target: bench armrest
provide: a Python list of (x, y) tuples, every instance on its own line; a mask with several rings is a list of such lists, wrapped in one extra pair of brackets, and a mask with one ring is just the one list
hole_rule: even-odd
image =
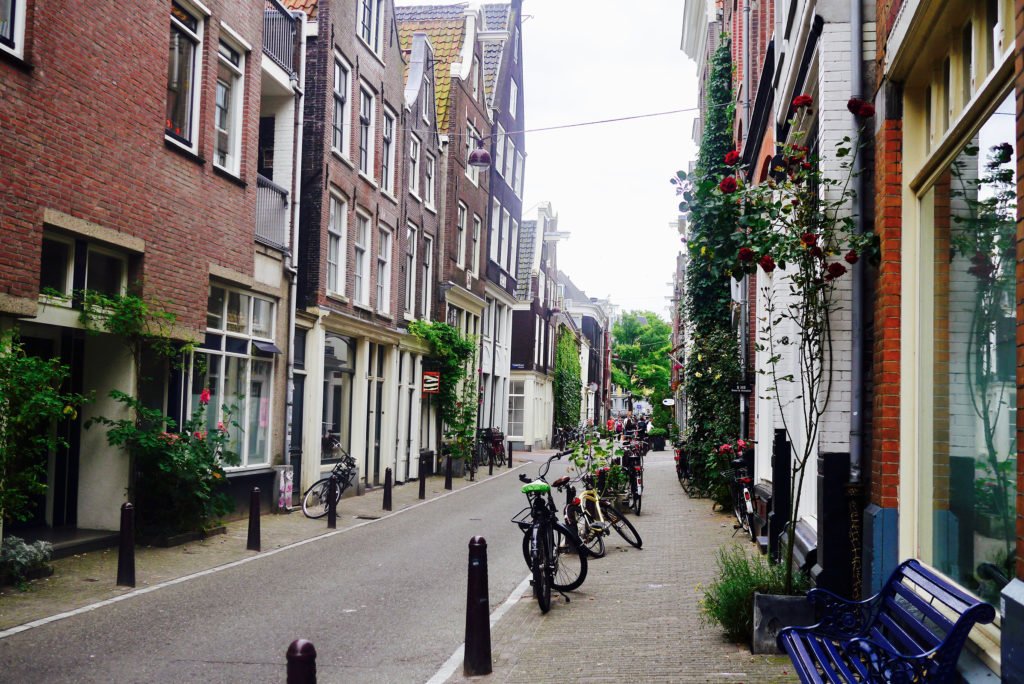
[(874, 619), (877, 605), (881, 602), (879, 595), (860, 601), (851, 601), (827, 590), (815, 588), (810, 590), (807, 595), (808, 600), (816, 607), (817, 614), (821, 616), (819, 622), (811, 628), (817, 633), (840, 639), (847, 639), (864, 635)]

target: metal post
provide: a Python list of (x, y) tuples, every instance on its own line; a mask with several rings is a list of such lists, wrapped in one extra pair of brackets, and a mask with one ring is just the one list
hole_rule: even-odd
[(316, 650), (312, 642), (304, 639), (297, 639), (290, 644), (286, 652), (287, 666), (287, 684), (316, 684)]
[(327, 523), (329, 529), (336, 529), (337, 512), (336, 508), (338, 492), (338, 485), (337, 476), (332, 473), (329, 479), (327, 511)]
[(250, 497), (250, 509), (248, 529), (247, 550), (251, 550), (259, 552), (261, 549), (260, 508), (260, 489), (257, 487), (253, 487)]
[(419, 483), (418, 497), (421, 501), (425, 499), (426, 467), (426, 456), (424, 452), (421, 452), (419, 456)]
[(476, 536), (469, 541), (469, 559), (465, 632), (465, 644), (463, 670), (465, 676), (473, 676), (490, 674), (492, 669), (487, 567), (487, 545), (484, 537)]
[(450, 453), (446, 456), (445, 475), (445, 484), (444, 486), (446, 490), (452, 490), (452, 458)]
[(385, 471), (384, 489), (383, 498), (383, 510), (388, 511), (392, 511), (392, 470), (389, 466)]
[(134, 519), (134, 507), (130, 502), (124, 502), (121, 507), (120, 530), (118, 564), (116, 585), (134, 587), (136, 586), (135, 571)]
[(510, 439), (507, 443), (507, 447), (508, 467), (510, 470), (512, 467), (512, 458), (513, 452), (512, 443)]

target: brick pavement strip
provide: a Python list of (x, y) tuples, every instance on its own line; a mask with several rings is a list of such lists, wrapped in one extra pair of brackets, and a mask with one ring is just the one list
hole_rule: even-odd
[(631, 517), (643, 540), (643, 549), (634, 549), (613, 532), (608, 538), (608, 556), (589, 560), (587, 579), (568, 604), (555, 592), (551, 611), (543, 616), (529, 590), (492, 629), (492, 675), (468, 679), (461, 676), (461, 670), (447, 681), (458, 682), (540, 684), (546, 682), (796, 682), (789, 660), (783, 656), (753, 656), (747, 647), (727, 642), (718, 627), (702, 625), (698, 613), (699, 587), (715, 577), (715, 549), (740, 541), (732, 536), (731, 518), (711, 511), (710, 501), (689, 499), (678, 485), (670, 452), (656, 452), (647, 458), (643, 515)]

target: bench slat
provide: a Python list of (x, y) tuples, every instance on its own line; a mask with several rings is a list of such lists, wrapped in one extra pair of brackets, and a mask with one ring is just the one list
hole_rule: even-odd
[[(923, 618), (909, 611), (907, 607), (897, 604), (889, 613), (892, 618), (900, 617), (905, 618), (904, 622), (919, 635), (922, 642), (930, 644), (925, 650), (932, 648), (943, 640), (952, 629), (955, 623), (910, 589), (905, 587), (897, 588), (898, 595), (916, 609), (922, 613)], [(923, 623), (922, 619), (931, 621), (933, 629)], [(940, 632), (942, 636), (936, 635), (936, 631)]]
[(803, 684), (824, 684), (815, 661), (806, 648), (803, 636), (798, 632), (791, 632), (784, 635), (784, 643), (785, 649), (790, 656), (796, 670)]
[(897, 652), (912, 655), (918, 655), (928, 649), (921, 649), (920, 645), (911, 638), (904, 629), (887, 615), (879, 615), (879, 617), (869, 633), (872, 640), (885, 645)]
[(828, 666), (830, 660), (821, 647), (821, 640), (817, 637), (813, 635), (809, 635), (803, 640), (811, 650), (813, 654), (815, 662), (820, 665), (824, 675), (831, 684), (844, 684), (838, 677), (834, 669)]
[(845, 680), (836, 679), (835, 681), (845, 682), (856, 682), (857, 678), (849, 668), (847, 663), (847, 659), (844, 654), (833, 640), (827, 639), (822, 639), (821, 644), (825, 647), (831, 661), (840, 674), (846, 678)]
[(977, 603), (977, 601), (956, 588), (947, 585), (939, 584), (936, 577), (930, 573), (925, 574), (922, 568), (910, 566), (904, 570), (904, 575), (907, 579), (920, 587), (959, 615)]

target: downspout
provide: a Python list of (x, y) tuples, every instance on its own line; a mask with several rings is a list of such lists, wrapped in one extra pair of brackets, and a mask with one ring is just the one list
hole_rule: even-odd
[(745, 144), (750, 122), (750, 110), (751, 56), (750, 44), (751, 40), (750, 31), (750, 0), (744, 0), (743, 33), (743, 82), (742, 86), (743, 92), (743, 131), (744, 139), (741, 143)]
[(289, 422), (285, 431), (284, 460), (285, 465), (291, 465), (291, 449), (294, 397), (295, 331), (297, 300), (297, 279), (298, 271), (295, 263), (299, 248), (299, 222), (300, 210), (302, 147), (304, 124), (304, 95), (306, 55), (306, 25), (304, 13), (298, 12), (293, 15), (295, 29), (299, 35), (298, 55), (299, 63), (297, 82), (293, 84), (295, 103), (292, 179), (292, 229), (290, 253), (286, 254), (286, 270), (289, 274), (289, 304), (286, 413)]
[[(861, 266), (853, 268), (851, 287), (851, 316), (852, 338), (850, 431), (849, 437), (850, 459), (850, 484), (860, 485), (863, 452), (864, 368), (864, 295), (865, 285), (864, 260), (860, 261)], [(859, 97), (862, 91), (863, 73), (862, 42), (863, 21), (861, 0), (850, 0), (851, 61), (850, 65), (852, 96)], [(854, 214), (854, 231), (858, 236), (864, 232), (863, 200), (864, 181), (862, 175), (862, 155), (858, 152), (855, 156), (852, 171), (855, 175), (855, 194), (851, 203)], [(858, 124), (854, 117), (852, 137), (856, 140)]]

